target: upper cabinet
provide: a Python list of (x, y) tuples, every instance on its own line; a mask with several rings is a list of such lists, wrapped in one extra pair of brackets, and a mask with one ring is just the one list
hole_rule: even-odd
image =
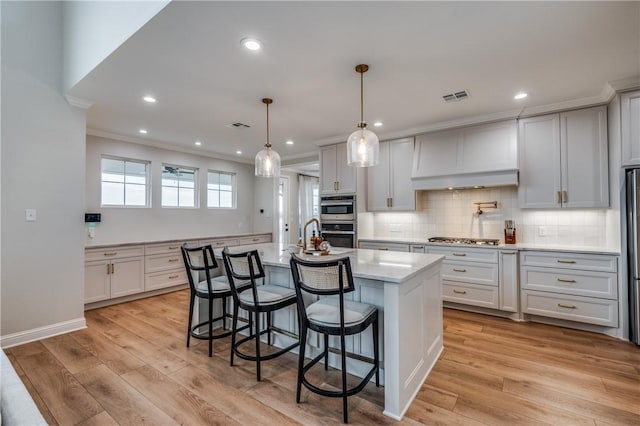
[(382, 142), (380, 144), (380, 162), (377, 166), (367, 167), (367, 203), (368, 211), (406, 211), (415, 210), (416, 205), (415, 198), (415, 192), (412, 187), (411, 180), (411, 171), (408, 166), (412, 161), (414, 146), (414, 137)]
[(356, 193), (356, 172), (355, 167), (351, 167), (347, 165), (347, 149), (346, 142), (342, 144), (320, 147), (320, 194), (325, 195), (351, 193)]
[(621, 121), (622, 151), (622, 166), (636, 166), (640, 165), (640, 91), (627, 93), (622, 94), (620, 98), (621, 104)]
[(511, 185), (517, 184), (518, 157), (517, 152), (517, 126), (514, 120), (471, 126), (463, 128), (429, 133), (416, 136), (412, 173), (413, 189), (441, 189), (449, 187), (461, 187)]
[(602, 106), (523, 119), (519, 120), (519, 159), (520, 181), (518, 195), (520, 208), (603, 208), (609, 206), (608, 153), (606, 107)]

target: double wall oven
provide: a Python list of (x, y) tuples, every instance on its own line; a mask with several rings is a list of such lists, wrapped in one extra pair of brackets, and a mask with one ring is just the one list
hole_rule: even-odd
[(356, 248), (357, 217), (356, 199), (355, 195), (341, 195), (339, 196), (325, 196), (320, 199), (320, 217), (322, 236), (324, 240), (328, 241), (331, 246), (336, 247), (341, 247)]

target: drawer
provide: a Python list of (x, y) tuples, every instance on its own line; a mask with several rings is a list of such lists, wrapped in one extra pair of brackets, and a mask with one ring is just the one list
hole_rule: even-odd
[(436, 247), (432, 246), (427, 246), (427, 253), (440, 254), (446, 256), (445, 260), (473, 262), (498, 263), (498, 250), (494, 249), (483, 249), (464, 247), (446, 247), (440, 246)]
[(154, 290), (174, 286), (188, 284), (188, 281), (185, 270), (167, 271), (149, 274), (145, 274), (145, 291)]
[(409, 252), (409, 244), (403, 243), (394, 243), (372, 242), (368, 242), (364, 241), (359, 243), (359, 248), (364, 249), (379, 250), (386, 251), (390, 251)]
[(180, 269), (184, 269), (184, 264), (181, 253), (179, 251), (173, 254), (164, 254), (160, 255), (146, 256), (145, 261), (145, 272), (150, 273), (162, 271)]
[(604, 326), (618, 327), (618, 302), (614, 300), (602, 299), (542, 292), (522, 290), (522, 308), (524, 313), (568, 320)]
[(222, 248), (226, 246), (235, 246), (239, 245), (239, 240), (234, 238), (235, 239), (216, 239), (200, 240), (199, 243), (202, 246), (211, 244), (213, 248)]
[(563, 252), (550, 252), (520, 251), (520, 257), (521, 265), (549, 267), (571, 269), (589, 270), (593, 271), (612, 272), (617, 272), (617, 256), (590, 254)]
[(271, 236), (272, 235), (269, 234), (265, 235), (259, 235), (246, 237), (242, 237), (238, 239), (238, 244), (241, 245), (249, 245), (254, 244), (267, 243), (271, 242)]
[(460, 283), (443, 280), (442, 288), (444, 301), (484, 307), (498, 309), (499, 307), (499, 295), (497, 287), (493, 287), (464, 283)]
[(559, 293), (611, 299), (617, 299), (617, 274), (613, 273), (588, 271), (578, 271), (555, 268), (545, 268), (525, 266), (521, 268), (521, 289), (544, 291)]
[(484, 264), (468, 262), (453, 262), (445, 260), (441, 267), (442, 280), (471, 283), (493, 286), (498, 286), (499, 282), (499, 269), (497, 264)]
[(198, 240), (192, 240), (190, 241), (176, 241), (165, 243), (153, 244), (149, 244), (145, 245), (145, 255), (170, 254), (176, 254), (180, 255), (180, 248), (183, 243), (187, 242), (190, 247), (194, 247), (198, 245)]
[(113, 259), (131, 257), (140, 256), (144, 255), (144, 245), (137, 245), (135, 246), (116, 246), (108, 248), (94, 249), (85, 249), (85, 261), (94, 261), (108, 259)]

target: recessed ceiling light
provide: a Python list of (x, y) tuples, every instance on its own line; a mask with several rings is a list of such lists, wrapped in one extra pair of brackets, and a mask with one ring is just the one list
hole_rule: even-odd
[(202, 142), (200, 141), (195, 141), (194, 145), (195, 144), (197, 146), (201, 146), (202, 144)]
[(237, 150), (236, 153), (237, 155), (241, 155), (242, 153), (242, 151), (241, 150)]
[(148, 103), (156, 103), (157, 101), (158, 100), (154, 97), (149, 95), (143, 97), (143, 100)]
[(260, 50), (262, 46), (260, 41), (252, 38), (243, 38), (241, 41), (242, 46), (243, 46), (249, 50), (255, 51)]
[(139, 129), (139, 133), (142, 134), (146, 134), (149, 132), (145, 129)]
[(372, 124), (376, 127), (379, 127), (383, 125), (383, 123), (379, 121), (377, 121)]
[(526, 98), (528, 95), (527, 93), (521, 92), (523, 93), (519, 93), (514, 96), (514, 99), (518, 100)]
[(287, 140), (285, 143), (288, 145), (293, 145), (294, 143), (294, 141), (292, 140)]

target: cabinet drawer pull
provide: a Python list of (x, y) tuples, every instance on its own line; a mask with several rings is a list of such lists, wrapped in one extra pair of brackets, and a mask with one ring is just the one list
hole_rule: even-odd
[(574, 260), (567, 260), (557, 259), (557, 263), (570, 264), (574, 264), (577, 262)]
[(180, 260), (178, 259), (172, 259), (174, 258), (167, 260), (170, 262), (176, 262)]
[(168, 249), (171, 250), (175, 250), (181, 247), (177, 246), (169, 246)]
[(513, 251), (503, 251), (502, 254), (508, 255), (512, 255), (517, 254), (517, 252)]
[(253, 238), (252, 241), (255, 242), (259, 241), (259, 238)]
[(466, 253), (452, 253), (454, 257), (455, 256), (466, 256)]
[(112, 263), (111, 266), (111, 274), (114, 274), (115, 272), (115, 264)]
[(570, 283), (576, 283), (576, 280), (570, 279), (569, 280), (565, 279), (557, 278), (558, 283), (559, 282)]
[(566, 204), (567, 202), (568, 204), (568, 193), (565, 189), (565, 191), (562, 191), (562, 202)]
[(414, 246), (414, 249), (420, 249), (420, 250), (425, 248), (423, 247), (425, 246)]
[(556, 199), (558, 204), (561, 204), (562, 200), (561, 195), (561, 191), (557, 191), (556, 195)]
[(216, 242), (216, 244), (217, 246), (224, 245), (224, 242)]
[(111, 264), (107, 264), (107, 273), (108, 275), (111, 274)]
[(466, 272), (466, 269), (455, 269), (454, 267), (453, 271), (456, 272)]
[(171, 275), (167, 278), (172, 279), (174, 279), (179, 277), (179, 275)]
[(453, 290), (454, 293), (461, 294), (466, 294), (466, 291), (462, 290)]
[(105, 251), (104, 256), (114, 256), (118, 253), (116, 252), (106, 252)]
[(570, 305), (559, 303), (558, 302), (558, 307), (573, 309), (577, 309), (578, 308), (574, 305)]
[(387, 251), (390, 249), (386, 248), (377, 248), (377, 250)]

